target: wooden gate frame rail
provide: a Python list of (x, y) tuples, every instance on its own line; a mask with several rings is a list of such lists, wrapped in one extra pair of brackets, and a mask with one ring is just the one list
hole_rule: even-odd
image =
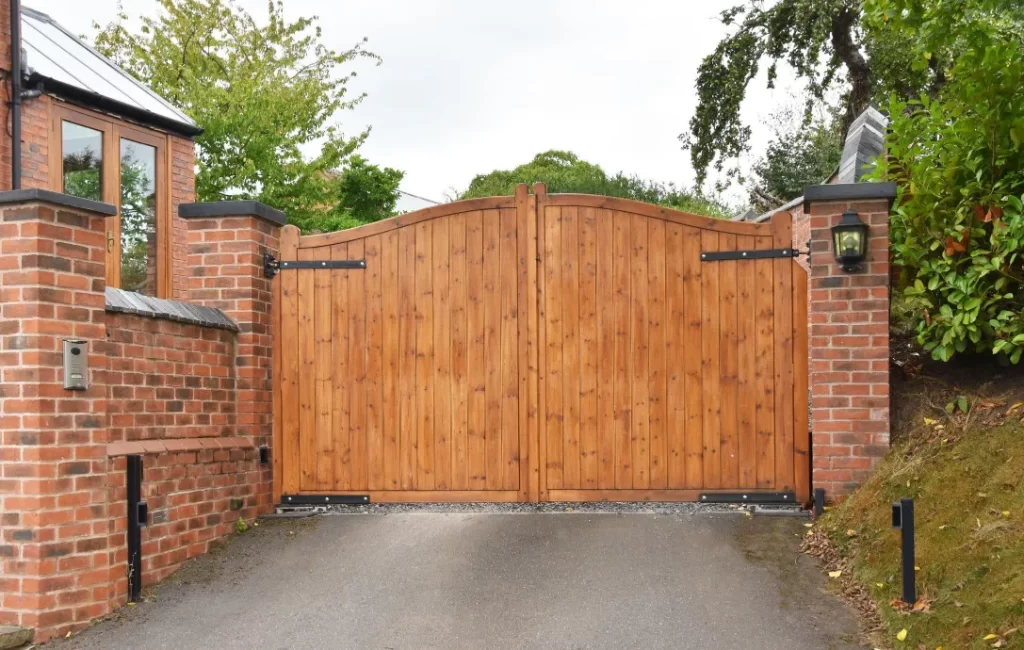
[[(383, 233), (437, 217), (475, 210), (515, 207), (519, 256), (517, 262), (519, 306), (526, 305), (526, 318), (518, 318), (518, 347), (520, 392), (518, 422), (519, 426), (520, 480), (518, 491), (467, 492), (463, 491), (378, 491), (370, 499), (378, 502), (491, 501), (538, 502), (552, 500), (584, 501), (588, 500), (651, 501), (698, 501), (701, 494), (734, 493), (736, 489), (547, 490), (541, 467), (544, 463), (539, 414), (544, 396), (539, 358), (543, 335), (539, 323), (539, 302), (542, 296), (538, 239), (539, 217), (546, 206), (577, 206), (619, 210), (679, 224), (739, 235), (771, 235), (776, 248), (792, 248), (792, 215), (788, 212), (776, 213), (768, 224), (725, 221), (620, 198), (578, 194), (548, 194), (544, 183), (535, 183), (531, 194), (526, 184), (518, 184), (513, 197), (489, 197), (436, 206), (348, 230), (304, 237), (315, 246), (328, 246)], [(787, 341), (793, 359), (794, 474), (796, 498), (803, 505), (811, 503), (811, 444), (809, 426), (809, 369), (807, 273), (796, 261), (779, 259), (775, 262), (793, 264), (792, 332)], [(283, 362), (281, 344), (282, 279), (280, 273), (272, 279), (273, 401), (273, 502), (281, 502), (285, 453), (282, 414), (283, 387), (279, 383)], [(299, 246), (299, 230), (290, 224), (282, 230), (280, 259), (295, 260)], [(744, 490), (749, 493), (776, 493), (776, 489)], [(301, 491), (307, 495), (324, 494), (313, 491)]]

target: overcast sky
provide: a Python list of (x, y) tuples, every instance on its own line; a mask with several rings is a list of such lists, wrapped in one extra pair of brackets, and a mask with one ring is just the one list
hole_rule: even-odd
[[(567, 149), (613, 173), (620, 170), (646, 178), (688, 185), (694, 180), (688, 154), (680, 150), (677, 136), (686, 129), (695, 104), (694, 84), (699, 63), (725, 33), (716, 14), (738, 0), (520, 0), (502, 2), (487, 0), (284, 0), (288, 18), (319, 14), (325, 44), (336, 49), (348, 48), (365, 36), (368, 48), (384, 59), (379, 67), (360, 62), (351, 90), (369, 95), (355, 110), (338, 115), (344, 130), (352, 135), (369, 125), (374, 128), (361, 153), (373, 162), (405, 170), (404, 190), (440, 201), (452, 188), (464, 190), (475, 174), (515, 166), (548, 149)], [(92, 21), (104, 24), (116, 16), (117, 0), (26, 0), (26, 5), (49, 14), (75, 34), (93, 35)], [(777, 90), (766, 90), (762, 75), (752, 86), (743, 110), (754, 130), (753, 150), (762, 150), (768, 137), (763, 121), (774, 108), (799, 98), (799, 86), (785, 75)], [(156, 0), (125, 0), (129, 15), (157, 12)], [(258, 20), (266, 13), (266, 0), (239, 0)], [(406, 200), (401, 206), (410, 210), (422, 205)]]

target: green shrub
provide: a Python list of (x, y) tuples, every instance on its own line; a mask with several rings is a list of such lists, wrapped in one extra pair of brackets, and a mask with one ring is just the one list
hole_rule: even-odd
[[(1004, 24), (1005, 16), (980, 10), (969, 14), (942, 14), (952, 3), (930, 0), (928, 9), (911, 26), (928, 32), (924, 21), (947, 20), (956, 51), (955, 64), (945, 72), (948, 79), (938, 96), (907, 102), (892, 100), (888, 109), (892, 118), (887, 159), (880, 161), (878, 176), (898, 183), (900, 190), (890, 226), (894, 261), (905, 268), (907, 288), (903, 292), (915, 322), (918, 340), (936, 360), (948, 361), (957, 353), (976, 351), (1004, 355), (1014, 364), (1020, 360), (1024, 343), (1024, 100), (1024, 46), (1018, 31)], [(989, 0), (973, 0), (969, 3), (989, 7), (1000, 3)], [(921, 53), (921, 66), (928, 66), (929, 52)]]

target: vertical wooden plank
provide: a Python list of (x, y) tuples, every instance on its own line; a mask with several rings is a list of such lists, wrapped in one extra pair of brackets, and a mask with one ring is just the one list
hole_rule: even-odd
[(451, 480), (452, 490), (466, 490), (470, 488), (469, 471), (469, 413), (468, 353), (470, 334), (467, 328), (467, 266), (466, 219), (465, 212), (450, 217), (450, 309), (451, 331), (452, 415), (452, 461)]
[(631, 249), (630, 214), (614, 212), (613, 250), (613, 281), (615, 288), (615, 335), (614, 392), (615, 414), (615, 489), (631, 489), (633, 485), (632, 410), (632, 362), (634, 354), (631, 345), (631, 275), (630, 264), (633, 257)]
[(538, 262), (536, 270), (536, 298), (537, 316), (536, 329), (537, 341), (535, 353), (537, 376), (537, 392), (533, 394), (537, 401), (536, 433), (537, 479), (537, 501), (543, 501), (548, 499), (547, 438), (548, 434), (547, 375), (548, 362), (547, 354), (547, 269), (552, 261), (546, 256), (551, 243), (546, 243), (546, 207), (548, 200), (545, 183), (534, 183), (533, 188), (534, 199), (533, 206), (536, 228), (536, 253)]
[(793, 396), (794, 412), (794, 480), (797, 500), (804, 505), (810, 501), (811, 489), (809, 414), (808, 377), (809, 356), (808, 345), (808, 332), (807, 273), (794, 259), (792, 263), (793, 287), (793, 324), (794, 340), (793, 349), (794, 369)]
[(400, 486), (403, 491), (417, 489), (417, 459), (418, 439), (416, 365), (416, 264), (416, 231), (414, 225), (399, 229), (400, 262), (398, 267), (399, 309), (399, 441), (400, 463)]
[(545, 354), (544, 376), (545, 398), (544, 444), (546, 452), (545, 463), (541, 470), (546, 474), (546, 489), (561, 489), (563, 485), (563, 382), (562, 356), (563, 346), (562, 320), (561, 243), (561, 213), (559, 207), (545, 207), (542, 219), (544, 230), (543, 243), (544, 247), (543, 264), (544, 270)]
[(384, 452), (383, 402), (383, 314), (381, 272), (382, 268), (381, 255), (381, 235), (374, 235), (365, 239), (367, 310), (366, 328), (367, 338), (367, 364), (366, 368), (367, 384), (366, 422), (368, 490), (385, 490)]
[(382, 320), (383, 341), (382, 345), (383, 373), (382, 389), (383, 393), (382, 413), (384, 442), (384, 490), (399, 490), (402, 485), (400, 442), (400, 384), (402, 360), (399, 300), (399, 281), (398, 276), (400, 253), (399, 241), (400, 237), (399, 231), (393, 229), (382, 236), (381, 266)]
[(596, 210), (585, 206), (579, 210), (579, 285), (580, 387), (580, 425), (579, 429), (580, 467), (579, 488), (584, 489), (595, 489), (599, 488), (598, 473), (599, 430), (598, 421), (598, 386), (599, 374), (598, 347)]
[(540, 471), (538, 446), (539, 440), (538, 410), (539, 406), (538, 337), (537, 216), (537, 196), (528, 194), (525, 184), (516, 188), (521, 202), (517, 204), (518, 216), (517, 233), (519, 240), (519, 260), (520, 269), (518, 315), (520, 355), (520, 392), (519, 397), (520, 419), (520, 462), (521, 472), (520, 491), (522, 500), (539, 501), (539, 477)]
[(434, 373), (433, 378), (435, 443), (434, 452), (435, 490), (451, 490), (452, 451), (451, 438), (451, 358), (450, 354), (451, 342), (449, 286), (450, 268), (450, 217), (440, 217), (433, 222), (432, 258), (433, 262), (433, 329)]
[(483, 289), (484, 317), (485, 391), (486, 488), (490, 490), (501, 489), (503, 472), (501, 452), (501, 412), (502, 408), (501, 389), (501, 304), (499, 271), (501, 264), (507, 261), (505, 253), (499, 246), (500, 210), (486, 210), (483, 217)]
[(648, 218), (634, 214), (631, 218), (631, 236), (632, 250), (631, 273), (632, 279), (631, 294), (631, 348), (633, 353), (632, 404), (633, 489), (646, 489), (650, 487), (649, 374), (649, 330), (648, 307), (649, 286), (648, 269)]
[(666, 256), (666, 223), (657, 219), (650, 219), (648, 226), (648, 301), (649, 307), (648, 322), (649, 336), (648, 367), (649, 373), (650, 489), (665, 489), (668, 485), (667, 412), (667, 385), (666, 368), (668, 358), (666, 340)]
[(416, 328), (416, 401), (417, 417), (416, 436), (418, 442), (416, 460), (417, 490), (434, 490), (434, 430), (433, 407), (433, 301), (432, 236), (433, 220), (416, 224), (415, 276), (416, 290), (415, 310)]
[(614, 489), (616, 480), (615, 447), (616, 421), (615, 380), (616, 376), (616, 287), (614, 271), (615, 258), (614, 251), (614, 220), (611, 212), (601, 209), (596, 212), (596, 249), (598, 329), (598, 395), (597, 434), (599, 442), (598, 489)]
[(578, 263), (579, 250), (578, 207), (561, 207), (561, 240), (562, 246), (561, 259), (562, 275), (561, 294), (563, 345), (563, 435), (563, 489), (578, 489), (580, 472), (580, 449), (579, 445), (580, 411), (579, 320), (579, 286)]
[(500, 430), (502, 474), (502, 490), (518, 490), (520, 474), (519, 441), (519, 425), (518, 336), (517, 277), (519, 265), (517, 246), (517, 209), (501, 209), (499, 229), (501, 253), (501, 266), (499, 270), (500, 304), (501, 418)]
[[(298, 329), (299, 323), (298, 272), (280, 273), (276, 279), (281, 291), (281, 312), (279, 342), (281, 373), (279, 382), (280, 392), (282, 445), (278, 454), (275, 448), (274, 457), (281, 456), (282, 473), (281, 492), (287, 494), (297, 493), (300, 489), (300, 469), (301, 449), (300, 434), (299, 379), (300, 357)], [(280, 255), (283, 260), (296, 260), (300, 233), (295, 226), (288, 225), (282, 229)]]
[[(366, 358), (366, 270), (343, 270), (347, 277), (349, 330), (348, 362), (351, 379), (349, 383), (351, 387), (349, 426), (350, 459), (349, 464), (350, 490), (366, 490), (368, 486), (368, 462), (367, 453), (368, 445), (366, 419), (367, 405)], [(365, 259), (365, 241), (361, 239), (348, 242), (348, 254), (350, 259)]]
[(704, 378), (702, 366), (703, 353), (702, 346), (702, 305), (703, 265), (700, 260), (702, 246), (700, 229), (686, 226), (683, 231), (683, 281), (685, 324), (684, 384), (685, 430), (684, 436), (685, 452), (686, 488), (697, 489), (704, 487), (703, 434), (704, 408), (703, 403), (703, 386)]
[[(300, 463), (300, 490), (317, 490), (317, 473), (316, 418), (315, 407), (316, 403), (315, 328), (315, 287), (313, 270), (298, 270), (299, 328), (299, 393)], [(299, 249), (298, 260), (312, 260), (314, 252), (310, 249)]]
[(467, 228), (466, 238), (467, 256), (467, 295), (468, 305), (467, 330), (469, 338), (468, 361), (468, 448), (470, 489), (483, 490), (487, 488), (486, 439), (485, 417), (486, 403), (485, 313), (483, 298), (484, 249), (483, 238), (483, 212), (468, 213), (466, 220)]
[[(282, 503), (281, 499), (284, 475), (283, 411), (281, 394), (284, 382), (282, 355), (285, 351), (281, 334), (282, 330), (282, 306), (283, 302), (282, 285), (283, 280), (279, 274), (271, 280), (271, 319), (270, 323), (271, 333), (272, 370), (271, 379), (272, 409), (271, 413), (272, 419), (271, 461), (272, 465), (272, 499), (274, 504)], [(277, 254), (281, 255), (280, 242)]]
[[(335, 489), (332, 459), (334, 451), (332, 435), (332, 373), (332, 315), (331, 270), (313, 270), (314, 282), (314, 308), (315, 394), (316, 478), (316, 489), (329, 491)], [(313, 260), (328, 260), (331, 256), (331, 247), (320, 247), (313, 250)]]
[[(721, 488), (739, 488), (739, 456), (737, 424), (738, 394), (738, 358), (737, 265), (750, 263), (731, 260), (713, 263), (719, 266), (720, 294), (719, 298), (720, 336), (719, 342), (720, 370), (720, 440)], [(737, 251), (737, 236), (728, 234), (720, 234), (720, 250)]]
[[(334, 268), (331, 272), (331, 287), (333, 308), (332, 321), (332, 359), (333, 375), (336, 379), (332, 386), (332, 421), (333, 453), (326, 458), (332, 463), (334, 479), (334, 489), (341, 491), (353, 489), (352, 473), (353, 467), (350, 421), (352, 401), (359, 398), (354, 395), (351, 368), (349, 362), (350, 313), (348, 284), (350, 279), (349, 271)], [(347, 242), (330, 247), (332, 259), (339, 260), (349, 259)]]
[[(774, 332), (773, 263), (771, 259), (760, 259), (754, 262), (756, 278), (756, 334), (755, 359), (757, 386), (755, 403), (757, 434), (757, 487), (767, 489), (775, 487), (774, 412)], [(771, 249), (773, 245), (772, 237), (757, 237), (756, 250)]]
[[(738, 486), (742, 489), (757, 489), (757, 403), (756, 330), (757, 320), (756, 300), (757, 282), (755, 261), (738, 262), (737, 273), (738, 303), (737, 308), (738, 337), (737, 341), (738, 359), (737, 400), (739, 473)], [(755, 240), (754, 236), (741, 236), (736, 239), (739, 250), (755, 250)]]
[[(703, 370), (702, 397), (704, 410), (703, 433), (703, 488), (721, 488), (720, 439), (719, 435), (720, 419), (720, 310), (719, 289), (721, 262), (703, 262), (702, 267), (702, 364)], [(705, 230), (701, 236), (702, 248), (704, 252), (720, 250), (719, 233)]]
[(665, 260), (666, 268), (666, 349), (667, 375), (667, 447), (668, 451), (667, 488), (682, 489), (686, 487), (685, 442), (686, 419), (685, 402), (685, 358), (687, 345), (685, 316), (683, 226), (673, 223), (667, 223)]
[[(776, 490), (785, 491), (794, 490), (794, 401), (793, 397), (794, 379), (793, 347), (793, 264), (790, 258), (774, 258), (773, 264), (774, 296), (774, 326), (775, 440), (775, 470)], [(774, 214), (771, 221), (774, 248), (779, 249), (792, 247), (792, 216), (788, 211)]]

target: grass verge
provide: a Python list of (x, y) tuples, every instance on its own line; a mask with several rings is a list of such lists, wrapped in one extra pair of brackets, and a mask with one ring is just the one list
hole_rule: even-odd
[[(1024, 648), (1024, 427), (1017, 420), (1023, 407), (998, 407), (1011, 415), (1001, 424), (960, 429), (949, 424), (956, 418), (921, 418), (921, 427), (892, 450), (868, 482), (816, 525), (816, 535), (826, 535), (833, 546), (830, 568), (848, 573), (834, 578), (839, 585), (852, 578), (856, 585), (844, 584), (843, 592), (853, 589), (872, 601), (883, 636), (895, 648)], [(891, 529), (891, 503), (906, 497), (915, 498), (917, 586), (919, 600), (912, 609), (900, 601), (900, 532)]]

